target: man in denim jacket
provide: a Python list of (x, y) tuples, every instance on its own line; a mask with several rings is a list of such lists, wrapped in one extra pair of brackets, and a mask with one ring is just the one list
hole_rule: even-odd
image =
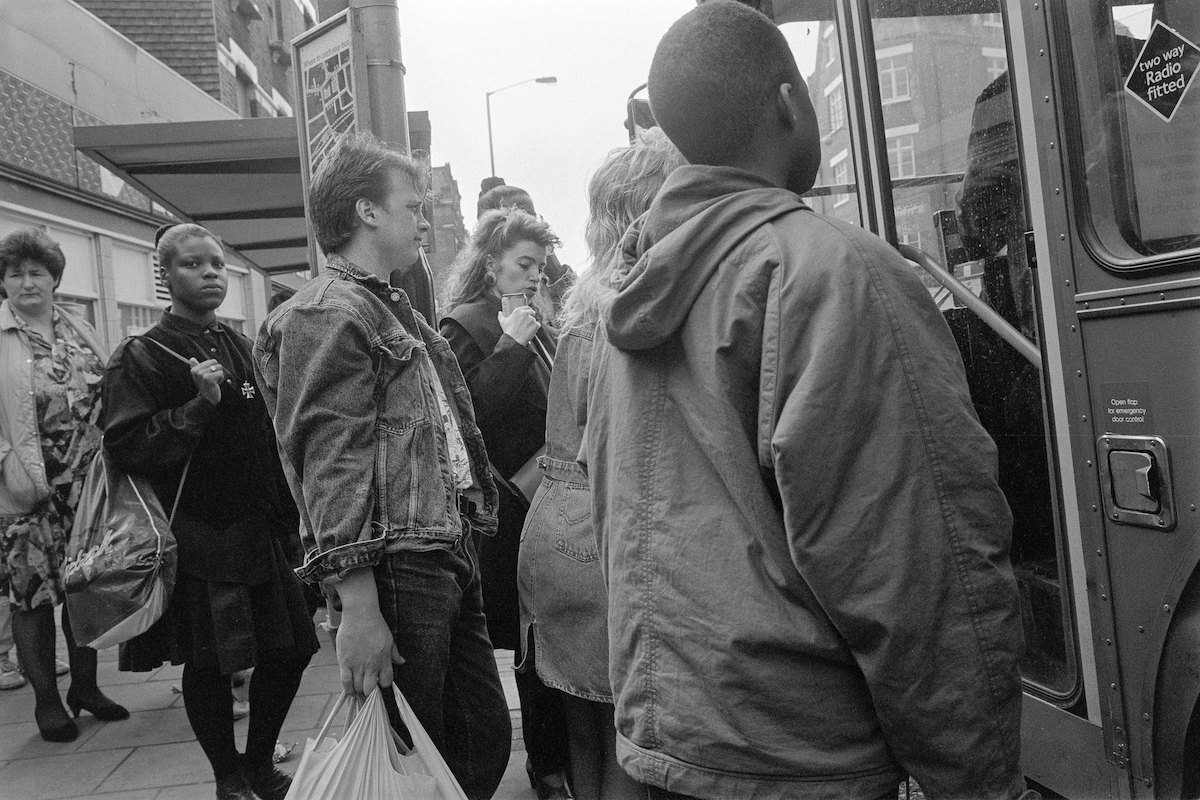
[(298, 574), (332, 588), (340, 598), (343, 615), (336, 643), (344, 691), (363, 694), (396, 682), (470, 798), (491, 798), (507, 766), (512, 732), (485, 622), (471, 529), (490, 535), (495, 532), (497, 497), (466, 385), (448, 344), (412, 308), (405, 293), (385, 282), (393, 268), (415, 264), (427, 224), (421, 213), (426, 174), (417, 162), (362, 133), (345, 137), (313, 180), (309, 200), (314, 230), (327, 259), (326, 269), (269, 316), (255, 346), (256, 376), (275, 425), (283, 465), (300, 510), (307, 557)]

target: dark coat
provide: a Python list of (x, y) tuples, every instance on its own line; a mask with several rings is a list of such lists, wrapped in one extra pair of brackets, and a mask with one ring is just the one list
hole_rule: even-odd
[[(178, 579), (166, 617), (145, 633), (122, 646), (121, 667), (138, 671), (153, 668), (165, 660), (214, 665), (224, 672), (252, 666), (259, 650), (295, 647), (312, 652), (316, 644), (300, 587), (287, 562), (299, 560), (299, 519), (279, 463), (272, 426), (254, 381), (249, 341), (221, 323), (205, 329), (169, 313), (143, 337), (128, 339), (115, 350), (102, 385), (105, 414), (104, 446), (118, 468), (147, 477), (169, 516), (185, 465), (191, 458), (172, 529), (178, 543)], [(214, 406), (198, 395), (187, 364), (144, 338), (154, 339), (184, 358), (217, 359), (226, 371), (219, 405)]]
[[(491, 462), (504, 477), (509, 477), (544, 446), (549, 369), (530, 347), (523, 347), (501, 331), (497, 317), (502, 302), (490, 293), (453, 308), (440, 322), (440, 331), (455, 353), (471, 394), (476, 416)], [(494, 647), (517, 650), (519, 643), (519, 608), (516, 585), (516, 560), (527, 503), (502, 486), (500, 490), (499, 532), (495, 538), (484, 537), (479, 546), (485, 610)], [(553, 354), (555, 342), (544, 327), (538, 334), (539, 341)]]

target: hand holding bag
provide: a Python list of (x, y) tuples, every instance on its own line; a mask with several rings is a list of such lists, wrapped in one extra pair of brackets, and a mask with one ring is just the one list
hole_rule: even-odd
[[(352, 718), (339, 741), (327, 736), (331, 724), (345, 703), (348, 695), (342, 694), (316, 738), (308, 740), (285, 800), (342, 800), (346, 798), (392, 798), (396, 800), (466, 800), (466, 796), (401, 693), (394, 687), (382, 690), (378, 687), (363, 701), (353, 700)], [(389, 724), (380, 691), (394, 691), (401, 717), (413, 741), (414, 749), (408, 750)]]

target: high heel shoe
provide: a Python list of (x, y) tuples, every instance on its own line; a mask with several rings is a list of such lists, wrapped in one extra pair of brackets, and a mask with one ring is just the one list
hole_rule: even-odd
[(45, 741), (63, 743), (74, 741), (79, 735), (79, 728), (72, 719), (66, 718), (64, 713), (61, 722), (53, 725), (44, 723), (35, 710), (35, 719), (40, 735)]
[(128, 719), (130, 715), (127, 709), (108, 698), (97, 689), (94, 694), (86, 698), (73, 694), (72, 689), (68, 689), (66, 703), (74, 717), (78, 718), (81, 710), (86, 710), (99, 720), (108, 722)]

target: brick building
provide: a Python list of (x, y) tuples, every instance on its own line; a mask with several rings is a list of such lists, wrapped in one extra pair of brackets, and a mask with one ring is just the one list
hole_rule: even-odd
[[(292, 116), (293, 96), (290, 41), (314, 23), (315, 9), (309, 0), (46, 0), (38, 3), (0, 3), (0, 235), (31, 225), (42, 227), (62, 245), (69, 263), (58, 295), (92, 321), (110, 345), (153, 324), (168, 300), (153, 273), (153, 230), (171, 219), (169, 213), (74, 147), (74, 127)], [(267, 298), (281, 285), (299, 285), (304, 275), (261, 273), (255, 264), (230, 251), (230, 292), (218, 314), (233, 326), (250, 334), (265, 316)], [(435, 274), (444, 274), (465, 238), (457, 187), (448, 164), (435, 168), (428, 253)], [(430, 123), (426, 112), (409, 112), (413, 149), (430, 150)]]
[(76, 0), (81, 5), (241, 117), (291, 116), (293, 95), (290, 41), (316, 23), (316, 12), (310, 0), (118, 0)]

